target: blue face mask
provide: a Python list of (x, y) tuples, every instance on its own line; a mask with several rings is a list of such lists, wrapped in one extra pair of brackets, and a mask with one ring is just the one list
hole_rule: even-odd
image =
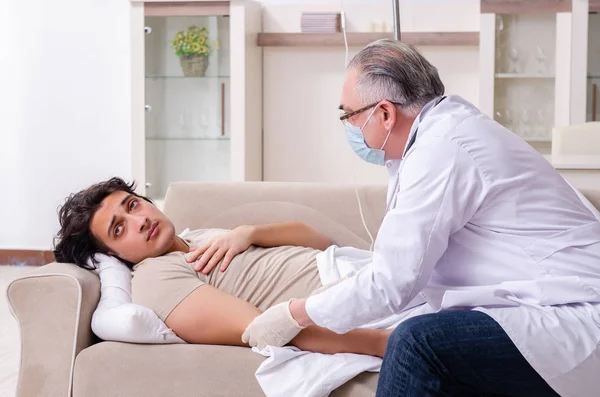
[(349, 122), (345, 122), (345, 132), (347, 140), (354, 152), (365, 161), (373, 164), (382, 166), (385, 165), (385, 153), (383, 150), (392, 130), (389, 131), (381, 149), (375, 149), (368, 147), (364, 139), (364, 136), (362, 131), (377, 108), (377, 105), (371, 112), (362, 127), (356, 127)]

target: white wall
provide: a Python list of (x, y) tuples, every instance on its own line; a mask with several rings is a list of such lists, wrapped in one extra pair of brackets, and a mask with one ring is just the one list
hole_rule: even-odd
[[(304, 181), (348, 183), (353, 182), (353, 168), (356, 167), (358, 183), (385, 183), (388, 175), (382, 168), (365, 163), (354, 155), (346, 142), (339, 116), (339, 98), (344, 76), (344, 48), (266, 47), (264, 54), (264, 179), (271, 181)], [(479, 0), (404, 0), (400, 2), (402, 31), (479, 31)], [(439, 69), (447, 93), (458, 94), (477, 104), (479, 93), (479, 53), (477, 47), (424, 47), (420, 50)], [(340, 11), (340, 0), (264, 0), (263, 27), (264, 32), (300, 32), (300, 14), (305, 11)], [(373, 23), (380, 24), (384, 22), (390, 30), (392, 26), (392, 0), (344, 0), (348, 31), (370, 31)], [(351, 56), (360, 48), (351, 48)]]
[(127, 178), (131, 177), (130, 110), (129, 3), (125, 0), (1, 0), (0, 8), (0, 129), (0, 248), (50, 249), (52, 238), (58, 227), (56, 209), (68, 194), (114, 174)]
[[(55, 211), (67, 195), (100, 180), (116, 175), (131, 179), (130, 108), (131, 104), (129, 0), (1, 0), (0, 5), (0, 172), (0, 248), (50, 249), (58, 225)], [(309, 49), (272, 48), (264, 50), (265, 160), (265, 179), (270, 180), (302, 180), (348, 182), (352, 180), (351, 168), (356, 162), (359, 182), (376, 183), (385, 181), (384, 171), (356, 160), (344, 139), (336, 108), (343, 79), (343, 51), (332, 49)], [(478, 0), (402, 0), (401, 4), (403, 30), (479, 30)], [(458, 93), (476, 103), (478, 90), (478, 56), (475, 48), (428, 48), (423, 51), (439, 69), (449, 92)], [(339, 10), (340, 0), (261, 0), (265, 7), (264, 22), (265, 31), (299, 31), (300, 11), (322, 9)], [(372, 21), (391, 23), (391, 0), (345, 0), (349, 30), (369, 31)]]

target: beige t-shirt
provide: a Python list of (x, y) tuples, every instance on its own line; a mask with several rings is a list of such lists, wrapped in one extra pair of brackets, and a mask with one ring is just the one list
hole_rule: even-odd
[[(207, 284), (252, 304), (262, 310), (289, 299), (306, 297), (321, 286), (315, 257), (320, 251), (311, 248), (288, 246), (269, 248), (252, 246), (247, 250), (233, 258), (226, 272), (221, 272), (218, 265), (208, 276), (193, 270), (193, 263), (187, 263), (182, 252), (173, 252), (160, 257), (147, 259), (134, 266), (132, 282), (132, 296), (133, 302), (150, 308), (164, 321), (175, 307), (188, 295), (202, 285)], [(203, 229), (192, 231), (185, 238), (191, 246), (199, 247), (213, 238), (228, 231), (220, 229)]]

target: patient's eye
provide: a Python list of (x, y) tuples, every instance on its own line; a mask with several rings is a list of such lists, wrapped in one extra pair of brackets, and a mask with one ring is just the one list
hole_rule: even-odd
[(138, 200), (136, 199), (133, 200), (132, 199), (129, 205), (129, 210), (131, 211), (137, 207), (138, 205)]
[(123, 229), (123, 225), (117, 225), (119, 226), (115, 227), (114, 232), (115, 237), (119, 237), (121, 234)]

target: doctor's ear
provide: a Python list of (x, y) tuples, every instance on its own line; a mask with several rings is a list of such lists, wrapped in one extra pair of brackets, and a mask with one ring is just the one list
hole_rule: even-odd
[(383, 112), (383, 118), (385, 129), (389, 130), (393, 128), (396, 122), (398, 110), (395, 104), (391, 102), (387, 101), (382, 101), (380, 107)]

